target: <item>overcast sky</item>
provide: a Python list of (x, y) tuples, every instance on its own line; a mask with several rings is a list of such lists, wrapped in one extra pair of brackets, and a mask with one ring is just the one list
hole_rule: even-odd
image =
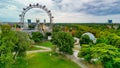
[[(0, 21), (3, 22), (7, 21), (10, 22), (19, 22), (19, 14), (21, 14), (23, 8), (27, 7), (30, 4), (34, 4), (38, 3), (42, 5), (46, 5), (47, 8), (51, 10), (54, 17), (54, 21), (56, 24), (56, 22), (60, 23), (58, 22), (73, 23), (102, 23), (107, 22), (108, 19), (112, 19), (114, 23), (120, 23), (120, 0), (0, 0)], [(32, 9), (28, 11), (25, 16), (25, 20), (27, 21), (27, 19), (32, 19), (30, 20), (35, 21), (36, 19), (40, 19), (40, 21), (43, 21), (43, 19), (47, 19), (45, 20), (49, 21), (47, 14), (41, 9)]]

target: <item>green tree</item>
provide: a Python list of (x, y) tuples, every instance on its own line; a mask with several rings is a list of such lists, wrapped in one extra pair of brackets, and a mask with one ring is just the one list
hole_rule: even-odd
[(119, 54), (118, 48), (115, 47), (110, 45), (107, 45), (103, 43), (99, 44), (98, 44), (92, 47), (91, 50), (91, 54), (92, 58), (98, 58), (99, 60), (98, 61), (102, 62), (105, 67), (106, 68), (113, 68), (112, 64), (114, 63), (112, 63), (114, 58), (120, 57), (120, 52)]
[(83, 35), (82, 37), (81, 35), (80, 42), (82, 44), (88, 44), (92, 43), (92, 41), (88, 35)]
[(33, 32), (32, 35), (32, 39), (36, 42), (40, 42), (43, 38), (43, 34), (39, 32)]
[[(10, 29), (12, 28), (8, 25), (2, 25), (0, 28), (1, 28), (0, 39), (0, 68), (10, 68), (10, 66), (13, 62), (14, 59), (12, 59), (16, 56), (21, 56), (25, 55), (26, 50), (28, 46), (29, 44), (30, 46), (30, 40), (27, 34), (23, 32), (17, 32)], [(15, 54), (13, 54), (14, 51)]]
[(15, 45), (14, 52), (15, 50), (14, 59), (17, 55), (18, 56), (20, 57), (25, 56), (27, 48), (28, 48), (31, 43), (31, 41), (28, 34), (24, 32), (17, 31), (16, 34), (16, 36), (18, 40), (18, 42), (16, 42), (16, 47)]
[(90, 45), (84, 45), (86, 44), (82, 45), (82, 46), (79, 53), (78, 52), (78, 57), (82, 57), (89, 62), (90, 62), (91, 58), (91, 56)]
[(68, 33), (62, 32), (55, 32), (54, 34), (53, 32), (52, 41), (53, 43), (58, 46), (60, 52), (66, 53), (69, 54), (73, 54), (73, 50), (72, 49), (74, 46), (74, 40), (72, 36)]
[(120, 66), (120, 58), (115, 58), (113, 59), (114, 63), (113, 61), (113, 67), (115, 68), (119, 68)]
[(107, 45), (104, 43), (100, 43), (92, 46), (86, 45), (88, 46), (85, 45), (84, 44), (80, 50), (79, 57), (81, 57), (86, 58), (84, 59), (90, 62), (91, 59), (96, 59), (98, 60), (94, 62), (101, 63), (103, 64), (105, 68), (114, 68), (113, 64), (114, 65), (118, 65), (119, 67), (119, 62), (117, 61), (116, 63), (112, 63), (116, 61), (114, 61), (115, 58), (119, 58), (120, 56), (120, 52), (117, 50), (119, 49), (111, 45)]
[(62, 31), (62, 28), (59, 26), (54, 26), (53, 28), (53, 32), (57, 32)]
[(79, 38), (80, 38), (83, 33), (85, 33), (85, 31), (77, 30), (75, 36)]
[(97, 42), (95, 43), (104, 43), (109, 44), (109, 40), (105, 37), (99, 37), (101, 38), (97, 38)]
[(0, 40), (0, 68), (4, 68), (7, 67), (12, 63), (13, 59), (13, 54), (12, 53), (15, 46), (15, 42), (17, 42), (17, 38), (15, 36), (15, 32), (11, 30), (10, 26), (8, 25), (2, 25), (1, 27)]

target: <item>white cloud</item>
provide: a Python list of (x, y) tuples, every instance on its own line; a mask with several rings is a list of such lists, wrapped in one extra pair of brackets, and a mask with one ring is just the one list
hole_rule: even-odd
[(53, 4), (53, 1), (49, 0), (16, 0), (17, 2), (22, 4), (26, 6), (28, 6), (30, 4), (34, 4), (38, 3), (42, 5), (46, 5), (48, 8), (52, 8)]
[(18, 8), (14, 5), (8, 5), (7, 8), (7, 10), (11, 10), (16, 11), (17, 9)]
[[(24, 8), (30, 4), (34, 4), (38, 3), (42, 5), (46, 5), (47, 8), (51, 10), (54, 17), (54, 22), (69, 22), (67, 23), (72, 22), (107, 22), (108, 19), (113, 19), (115, 23), (116, 22), (120, 22), (119, 17), (120, 19), (120, 15), (119, 10), (117, 10), (118, 7), (120, 7), (120, 1), (118, 0), (11, 0), (13, 1), (8, 0), (8, 2), (6, 2), (5, 6), (7, 6), (7, 10), (6, 8), (1, 8), (0, 15), (0, 17), (7, 18), (14, 18), (18, 19), (19, 22), (19, 14), (21, 14), (22, 10), (22, 8)], [(49, 19), (46, 13), (38, 13), (39, 11), (38, 12), (39, 8), (38, 10), (31, 9), (33, 10), (28, 11), (26, 15), (26, 21), (27, 19), (27, 18), (31, 18), (35, 20), (37, 18), (44, 19), (45, 17), (48, 21)], [(118, 14), (112, 14), (111, 16), (111, 14), (115, 8), (116, 10), (113, 12), (116, 13)], [(0, 6), (3, 5), (4, 5), (1, 0)], [(102, 14), (101, 15), (103, 14), (103, 16), (98, 16), (98, 15)], [(113, 10), (109, 10), (112, 9), (113, 9)], [(43, 10), (42, 12), (44, 12)], [(99, 12), (100, 11), (102, 12)], [(115, 12), (116, 11), (118, 12)], [(34, 13), (35, 12), (37, 13)], [(104, 15), (105, 14), (107, 15)]]

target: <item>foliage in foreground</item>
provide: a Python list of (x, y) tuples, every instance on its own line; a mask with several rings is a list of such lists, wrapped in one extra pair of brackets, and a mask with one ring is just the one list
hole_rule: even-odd
[[(86, 45), (82, 45), (82, 47), (79, 54), (79, 57), (84, 57), (85, 59), (86, 60), (90, 62), (91, 62), (91, 59), (96, 59), (96, 61), (94, 62), (99, 63), (103, 63), (104, 67), (107, 68), (116, 68), (116, 65), (119, 66), (119, 63), (117, 59), (116, 58), (119, 58), (120, 56), (120, 52), (117, 50), (119, 49), (113, 46), (104, 44), (105, 43), (99, 43), (101, 44), (92, 45), (94, 46)], [(116, 60), (114, 61), (115, 58)]]
[(14, 58), (17, 56), (25, 56), (26, 52), (26, 51), (31, 43), (31, 39), (30, 41), (29, 36), (27, 33), (21, 32), (16, 32), (16, 37), (18, 38), (18, 42), (17, 40), (16, 45), (14, 49), (15, 53)]
[[(30, 43), (30, 41), (28, 35), (22, 32), (17, 32), (10, 29), (12, 28), (8, 25), (2, 25), (0, 28), (1, 28), (0, 39), (0, 68), (8, 68), (13, 62), (15, 57), (17, 56), (21, 56), (25, 55), (26, 48), (27, 48)], [(15, 54), (12, 53), (15, 52)]]
[(12, 53), (14, 49), (15, 45), (15, 42), (17, 42), (17, 38), (15, 37), (15, 33), (13, 30), (12, 32), (9, 25), (2, 25), (1, 27), (0, 40), (0, 68), (3, 67), (4, 68), (9, 66), (9, 63), (10, 65), (13, 60), (13, 56)]
[(68, 33), (62, 32), (55, 32), (54, 34), (53, 32), (52, 41), (53, 43), (58, 46), (60, 52), (66, 53), (69, 54), (73, 54), (73, 50), (72, 49), (74, 45), (74, 40), (72, 36)]

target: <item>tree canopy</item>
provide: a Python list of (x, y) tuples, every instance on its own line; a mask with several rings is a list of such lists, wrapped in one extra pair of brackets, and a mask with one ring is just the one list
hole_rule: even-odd
[[(23, 32), (17, 32), (10, 29), (12, 28), (8, 25), (3, 25), (1, 26), (0, 41), (0, 68), (8, 68), (11, 64), (12, 62), (13, 64), (14, 56), (16, 55), (17, 56), (21, 56), (25, 55), (26, 49), (30, 44), (30, 40), (27, 34)], [(15, 54), (13, 54), (14, 53), (15, 51)], [(16, 54), (17, 53), (19, 54)]]
[(69, 54), (73, 54), (73, 50), (72, 49), (74, 46), (74, 40), (72, 36), (68, 33), (64, 32), (55, 32), (54, 34), (53, 32), (52, 41), (53, 43), (58, 46), (60, 52), (66, 53)]
[(32, 39), (36, 42), (40, 42), (43, 38), (43, 34), (39, 32), (33, 32), (32, 35)]

